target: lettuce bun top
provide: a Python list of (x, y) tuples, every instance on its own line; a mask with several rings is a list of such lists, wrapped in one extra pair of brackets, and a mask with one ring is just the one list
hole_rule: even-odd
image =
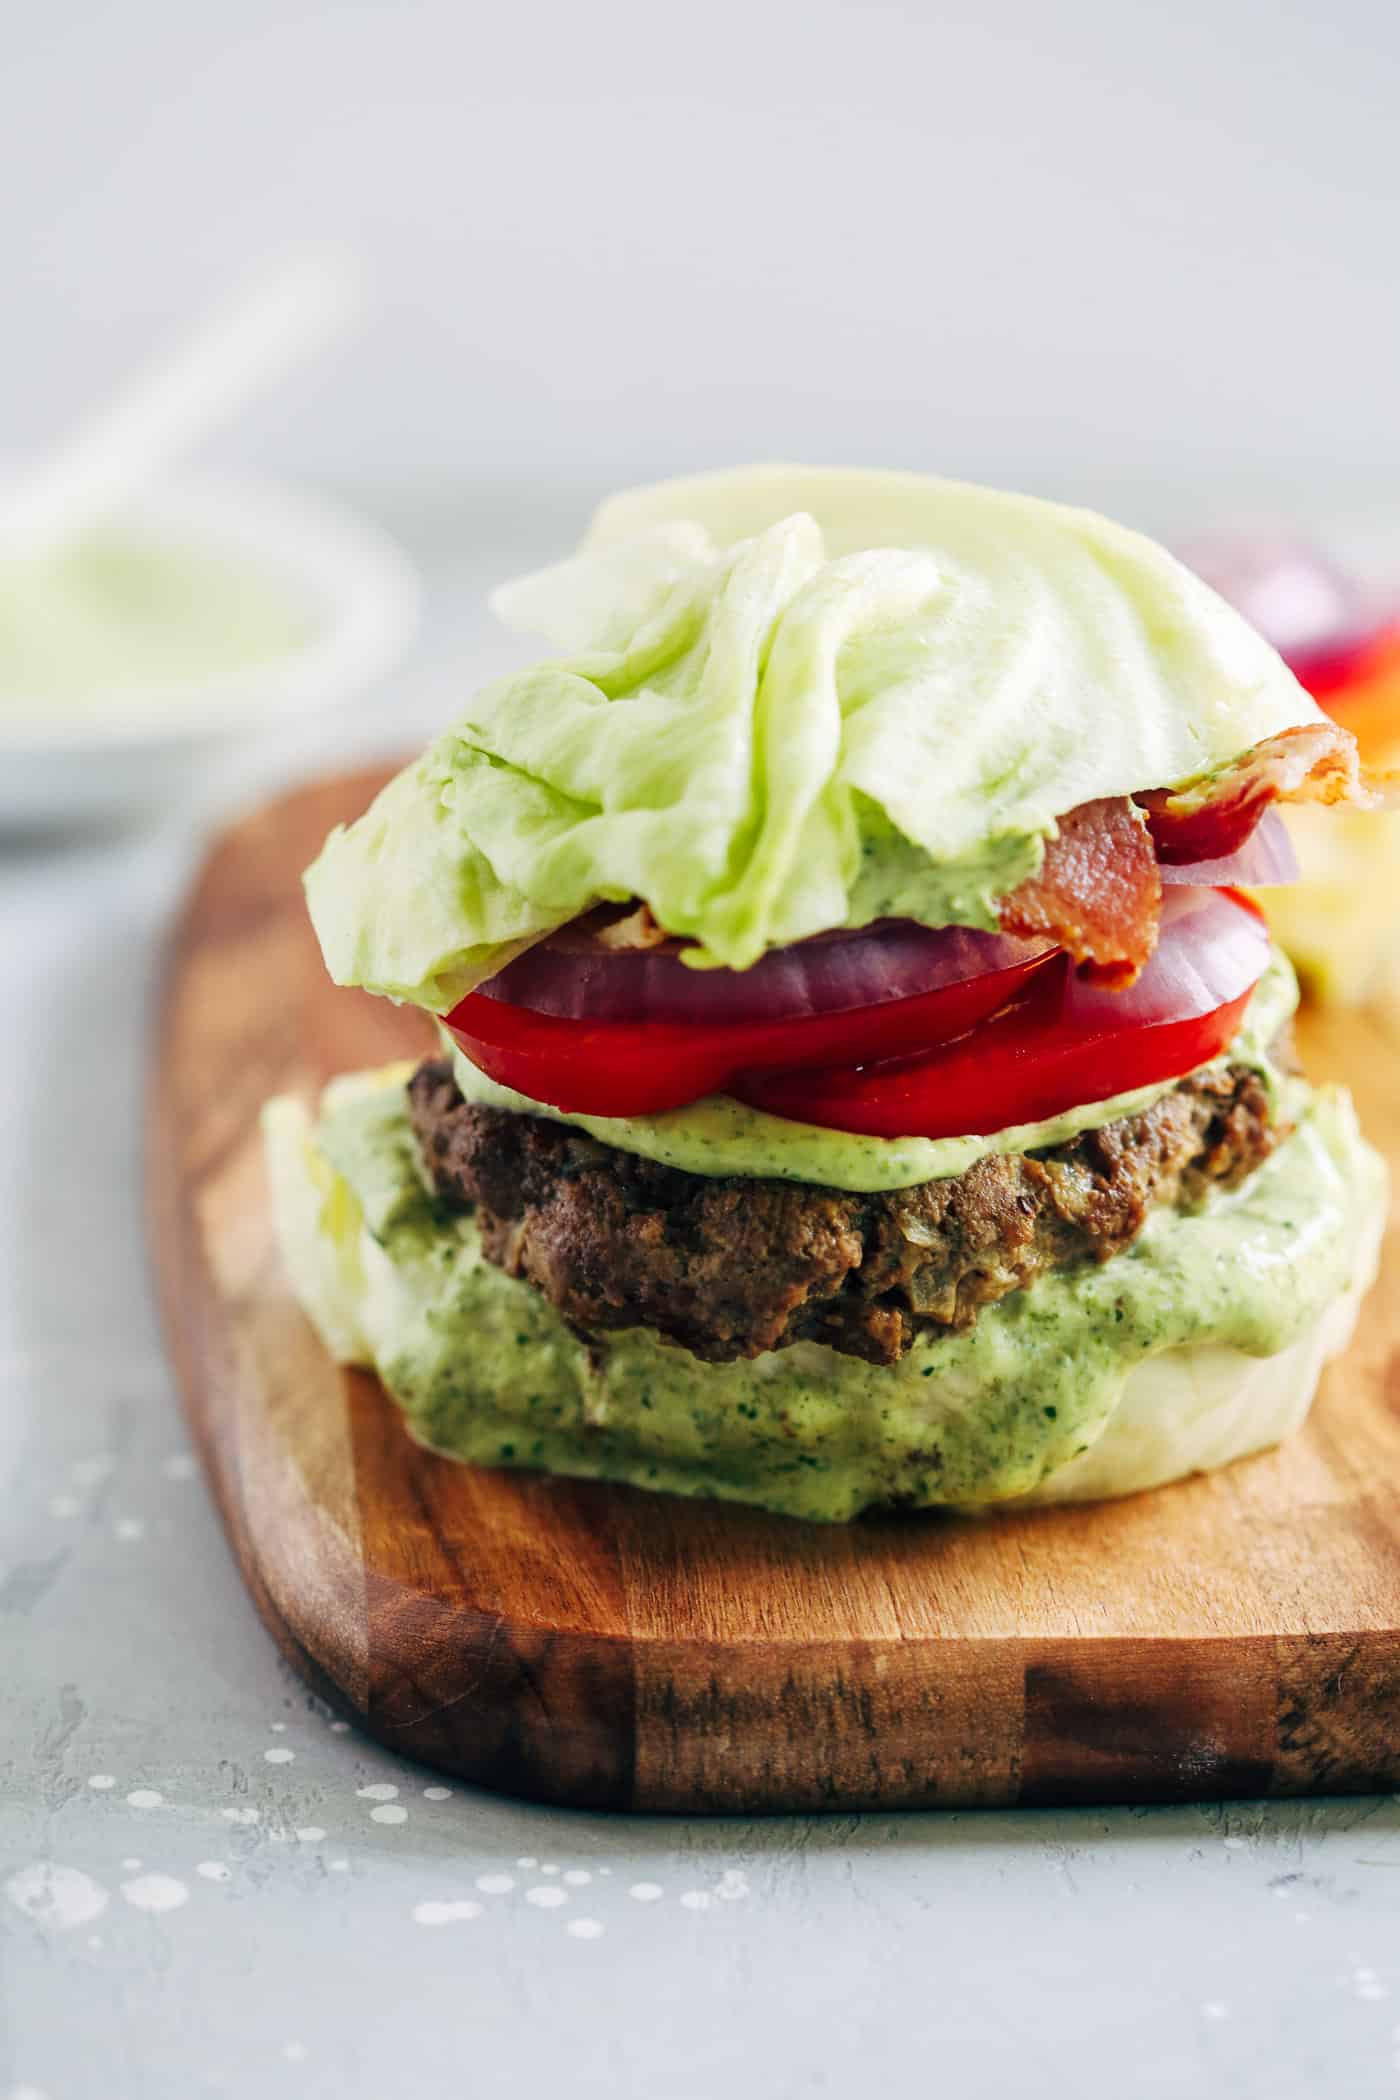
[(1057, 818), (1087, 801), (1191, 783), (1278, 733), (1325, 719), (1277, 655), (1233, 609), (1154, 542), (1092, 513), (1036, 499), (912, 474), (759, 467), (659, 484), (611, 499), (573, 558), (502, 590), (494, 603), (509, 624), (541, 635), (560, 655), (486, 686), (353, 825), (336, 829), (306, 877), (310, 909), (332, 978), (441, 1012), (502, 965), (519, 945), (605, 901), (643, 900), (664, 930), (692, 939), (695, 964), (745, 969), (766, 951), (823, 930), (892, 916), (993, 928), (999, 899), (1037, 872)]

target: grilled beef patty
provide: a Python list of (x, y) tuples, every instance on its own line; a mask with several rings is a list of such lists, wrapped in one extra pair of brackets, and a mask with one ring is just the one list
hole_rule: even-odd
[(1052, 1269), (1114, 1257), (1132, 1244), (1154, 1208), (1196, 1206), (1212, 1186), (1231, 1187), (1246, 1178), (1285, 1134), (1271, 1121), (1268, 1097), (1256, 1072), (1240, 1065), (1187, 1078), (1146, 1109), (1037, 1154), (984, 1157), (963, 1175), (894, 1192), (862, 1194), (774, 1179), (701, 1177), (618, 1150), (556, 1121), (467, 1104), (446, 1060), (425, 1062), (408, 1086), (413, 1122), (432, 1182), (448, 1208), (475, 1207), (488, 1259), (539, 1289), (581, 1336), (646, 1326), (711, 1362), (725, 1362), (812, 1340), (874, 1363), (897, 1362), (921, 1333), (971, 1325), (980, 1311)]

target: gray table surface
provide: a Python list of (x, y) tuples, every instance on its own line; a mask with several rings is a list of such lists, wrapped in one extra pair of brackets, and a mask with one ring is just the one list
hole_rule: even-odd
[[(145, 1270), (139, 1188), (140, 1103), (150, 991), (163, 931), (209, 807), (102, 839), (0, 843), (0, 1386), (0, 2095), (15, 2100), (161, 2100), (330, 2093), (365, 2100), (433, 2084), (464, 2094), (770, 2100), (798, 2094), (1131, 2095), (1364, 2096), (1400, 2093), (1400, 1806), (1395, 1798), (1131, 1810), (715, 1822), (623, 1819), (531, 1807), (440, 1784), (334, 1723), (282, 1665), (243, 1592), (192, 1459), (162, 1353)], [(464, 655), (489, 669), (497, 654), (474, 607), (495, 563), (476, 561), (462, 521), (418, 511), (410, 522), (432, 586), (425, 643), (401, 680), (312, 739), (286, 736), (210, 786), (208, 804), (244, 799), (256, 783), (414, 736), (441, 712)]]

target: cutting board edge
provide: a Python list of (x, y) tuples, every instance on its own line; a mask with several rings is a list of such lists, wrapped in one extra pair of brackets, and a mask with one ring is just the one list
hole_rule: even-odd
[[(232, 1379), (248, 1375), (202, 1239), (173, 1091), (176, 974), (216, 868), (240, 834), (217, 841), (172, 929), (162, 970), (151, 1080), (146, 1191), (157, 1298), (183, 1398), (234, 1556), (265, 1625), (310, 1689), (389, 1748), (496, 1791), (542, 1800), (655, 1813), (735, 1813), (1201, 1800), (1388, 1789), (1400, 1783), (1400, 1627), (1307, 1634), (1214, 1632), (867, 1640), (711, 1643), (625, 1634), (549, 1633), (550, 1665), (571, 1694), (566, 1722), (520, 1728), (522, 1698), (539, 1703), (533, 1656), (516, 1680), (498, 1670), (491, 1708), (465, 1694), (412, 1712), (352, 1637), (337, 1650), (260, 1561), (226, 1401), (211, 1385), (215, 1357)], [(958, 1679), (955, 1722), (933, 1741), (927, 1704), (911, 1708), (922, 1742), (906, 1742), (898, 1688), (853, 1682), (862, 1664), (880, 1662), (936, 1700), (930, 1655)], [(468, 1656), (538, 1646), (539, 1626), (511, 1625), (503, 1614), (445, 1610), (439, 1634)], [(751, 1728), (741, 1756), (724, 1753), (714, 1713), (740, 1660), (745, 1711), (768, 1702), (768, 1729)], [(884, 1702), (871, 1744), (839, 1747), (812, 1719), (823, 1715), (838, 1734), (842, 1696)], [(1164, 1734), (1153, 1683), (1188, 1687), (1207, 1719), (1188, 1736)], [(1002, 1724), (1021, 1714), (1020, 1738), (999, 1765), (974, 1738), (984, 1698), (1000, 1703)], [(597, 1717), (576, 1694), (604, 1649), (609, 1662)], [(586, 1720), (598, 1737), (570, 1760), (556, 1756), (558, 1740)], [(306, 789), (257, 814), (266, 834)], [(693, 1760), (682, 1753), (688, 1715), (703, 1739)], [(366, 1594), (364, 1644), (373, 1649), (374, 1599)], [(772, 1728), (772, 1716), (797, 1711), (798, 1731)], [(1114, 1697), (1105, 1698), (1104, 1659), (1111, 1659)], [(1099, 1738), (1092, 1755), (1083, 1759), (1085, 1733)]]

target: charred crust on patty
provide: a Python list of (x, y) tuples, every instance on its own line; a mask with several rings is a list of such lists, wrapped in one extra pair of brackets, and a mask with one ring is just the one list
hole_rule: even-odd
[(862, 1194), (783, 1180), (699, 1176), (609, 1147), (565, 1123), (466, 1103), (445, 1059), (421, 1065), (408, 1087), (413, 1125), (431, 1181), (446, 1207), (475, 1209), (487, 1259), (540, 1291), (577, 1333), (590, 1341), (619, 1329), (647, 1327), (709, 1362), (729, 1362), (810, 1340), (879, 1365), (897, 1362), (921, 1335), (971, 1326), (980, 1312), (1052, 1270), (1108, 1260), (1132, 1246), (1155, 1208), (1196, 1208), (1213, 1188), (1236, 1187), (1266, 1159), (1286, 1132), (1273, 1121), (1267, 1090), (1255, 1069), (1237, 1064), (1187, 1077), (1142, 1111), (1032, 1154), (985, 1156), (961, 1176), (887, 1193)]

